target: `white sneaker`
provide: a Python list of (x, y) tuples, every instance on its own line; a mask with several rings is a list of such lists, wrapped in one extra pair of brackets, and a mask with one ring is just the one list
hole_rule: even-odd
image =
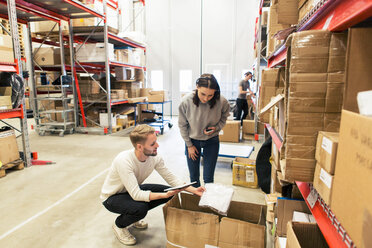
[(148, 223), (144, 222), (146, 221), (141, 220), (140, 221), (133, 223), (132, 226), (137, 229), (147, 229), (148, 227)]
[(115, 225), (117, 224), (113, 224), (113, 228), (115, 235), (120, 242), (125, 245), (132, 245), (136, 244), (136, 238), (129, 232), (128, 228), (120, 228)]

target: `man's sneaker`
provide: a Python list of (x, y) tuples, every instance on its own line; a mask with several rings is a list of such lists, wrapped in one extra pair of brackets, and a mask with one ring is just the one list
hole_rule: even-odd
[(139, 221), (132, 224), (134, 225), (131, 225), (135, 228), (140, 229), (147, 229), (148, 225), (145, 221), (141, 220)]
[(113, 229), (116, 236), (121, 243), (125, 245), (132, 245), (136, 244), (136, 238), (129, 232), (128, 228), (120, 228), (115, 225), (117, 224), (113, 224)]

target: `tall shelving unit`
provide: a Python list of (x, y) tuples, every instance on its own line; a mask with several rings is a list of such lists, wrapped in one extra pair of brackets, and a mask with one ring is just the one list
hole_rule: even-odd
[[(367, 0), (321, 0), (299, 23), (296, 28), (297, 32), (305, 30), (319, 30), (326, 29), (330, 31), (343, 31), (363, 21), (372, 16), (372, 2)], [(329, 246), (337, 248), (342, 247), (356, 247), (348, 234), (331, 210), (310, 183), (296, 182), (299, 189), (314, 217)], [(285, 65), (287, 54), (287, 50), (284, 44), (276, 49), (267, 59), (269, 68)], [(283, 139), (274, 128), (265, 123), (266, 128), (279, 152), (283, 144)]]
[[(118, 8), (118, 2), (113, 0), (102, 0), (103, 12), (101, 13), (75, 0), (53, 0), (49, 1), (35, 0), (16, 0), (15, 5), (18, 15), (19, 22), (26, 24), (36, 21), (49, 20), (53, 21), (60, 25), (61, 20), (69, 22), (69, 36), (59, 35), (59, 41), (48, 41), (32, 37), (29, 29), (29, 37), (30, 43), (37, 42), (59, 47), (63, 50), (63, 41), (67, 41), (71, 44), (81, 44), (87, 42), (102, 42), (105, 44), (106, 58), (104, 62), (79, 63), (75, 60), (74, 51), (74, 45), (69, 46), (71, 58), (70, 64), (65, 64), (61, 55), (61, 65), (57, 66), (41, 66), (44, 71), (61, 71), (64, 76), (67, 72), (71, 73), (73, 82), (73, 92), (75, 116), (75, 121), (74, 126), (76, 130), (85, 133), (91, 131), (102, 133), (112, 133), (112, 128), (111, 118), (107, 118), (109, 123), (108, 128), (86, 128), (86, 117), (84, 113), (84, 105), (88, 104), (105, 104), (108, 116), (111, 116), (112, 106), (129, 103), (128, 99), (112, 100), (110, 91), (111, 87), (110, 77), (106, 77), (106, 92), (105, 99), (101, 101), (83, 101), (81, 98), (77, 73), (97, 73), (104, 72), (108, 75), (113, 72), (115, 67), (119, 67), (132, 68), (146, 71), (146, 67), (123, 63), (109, 59), (107, 55), (108, 47), (109, 43), (119, 46), (125, 46), (147, 50), (144, 46), (128, 39), (122, 38), (110, 32), (107, 25), (107, 8)], [(100, 18), (104, 25), (98, 28), (99, 32), (75, 32), (72, 23), (72, 19), (91, 18)], [(30, 70), (31, 74), (34, 104), (37, 111), (38, 109), (34, 71)], [(79, 117), (81, 114), (83, 127), (79, 127)], [(6, 7), (6, 3), (0, 0), (0, 6)], [(5, 14), (0, 9), (0, 16)], [(6, 67), (10, 65), (2, 65)], [(31, 68), (35, 68), (33, 64)]]
[[(23, 80), (22, 74), (22, 70), (21, 53), (19, 36), (17, 24), (18, 24), (18, 20), (15, 0), (9, 0), (5, 1), (2, 1), (0, 5), (0, 13), (2, 17), (6, 17), (9, 21), (10, 27), (10, 32), (12, 37), (14, 56), (15, 63), (0, 63), (0, 71), (13, 72), (17, 73)], [(29, 143), (28, 127), (27, 122), (27, 113), (25, 107), (25, 95), (23, 91), (22, 95), (22, 99), (20, 108), (9, 110), (0, 110), (0, 121), (8, 125), (4, 120), (11, 118), (20, 118), (20, 130), (16, 130), (21, 133), (22, 140), (23, 154), (24, 154), (23, 158), (24, 162), (27, 167), (31, 166), (31, 151)]]

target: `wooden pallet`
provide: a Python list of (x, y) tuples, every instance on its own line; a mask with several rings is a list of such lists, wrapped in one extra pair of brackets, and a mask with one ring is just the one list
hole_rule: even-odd
[(129, 127), (131, 127), (135, 125), (135, 121), (133, 120), (129, 120), (127, 125), (127, 129)]
[(6, 176), (6, 171), (10, 169), (15, 170), (20, 170), (24, 169), (24, 164), (23, 160), (19, 159), (18, 160), (8, 163), (0, 167), (0, 178)]
[(112, 128), (112, 133), (115, 133), (120, 131), (124, 128), (120, 125), (118, 125), (113, 127)]

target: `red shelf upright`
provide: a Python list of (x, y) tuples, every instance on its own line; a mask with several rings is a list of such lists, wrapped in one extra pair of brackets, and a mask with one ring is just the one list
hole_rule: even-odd
[(265, 126), (268, 131), (270, 134), (272, 138), (272, 140), (275, 144), (278, 150), (280, 151), (283, 144), (283, 141), (279, 134), (277, 134), (277, 133), (274, 129), (274, 128), (270, 127), (272, 126), (266, 123)]
[(355, 246), (343, 228), (340, 223), (330, 209), (324, 202), (318, 194), (312, 187), (309, 183), (301, 182), (296, 182), (297, 185), (304, 199), (316, 221), (322, 233), (328, 244), (332, 248), (355, 247)]

